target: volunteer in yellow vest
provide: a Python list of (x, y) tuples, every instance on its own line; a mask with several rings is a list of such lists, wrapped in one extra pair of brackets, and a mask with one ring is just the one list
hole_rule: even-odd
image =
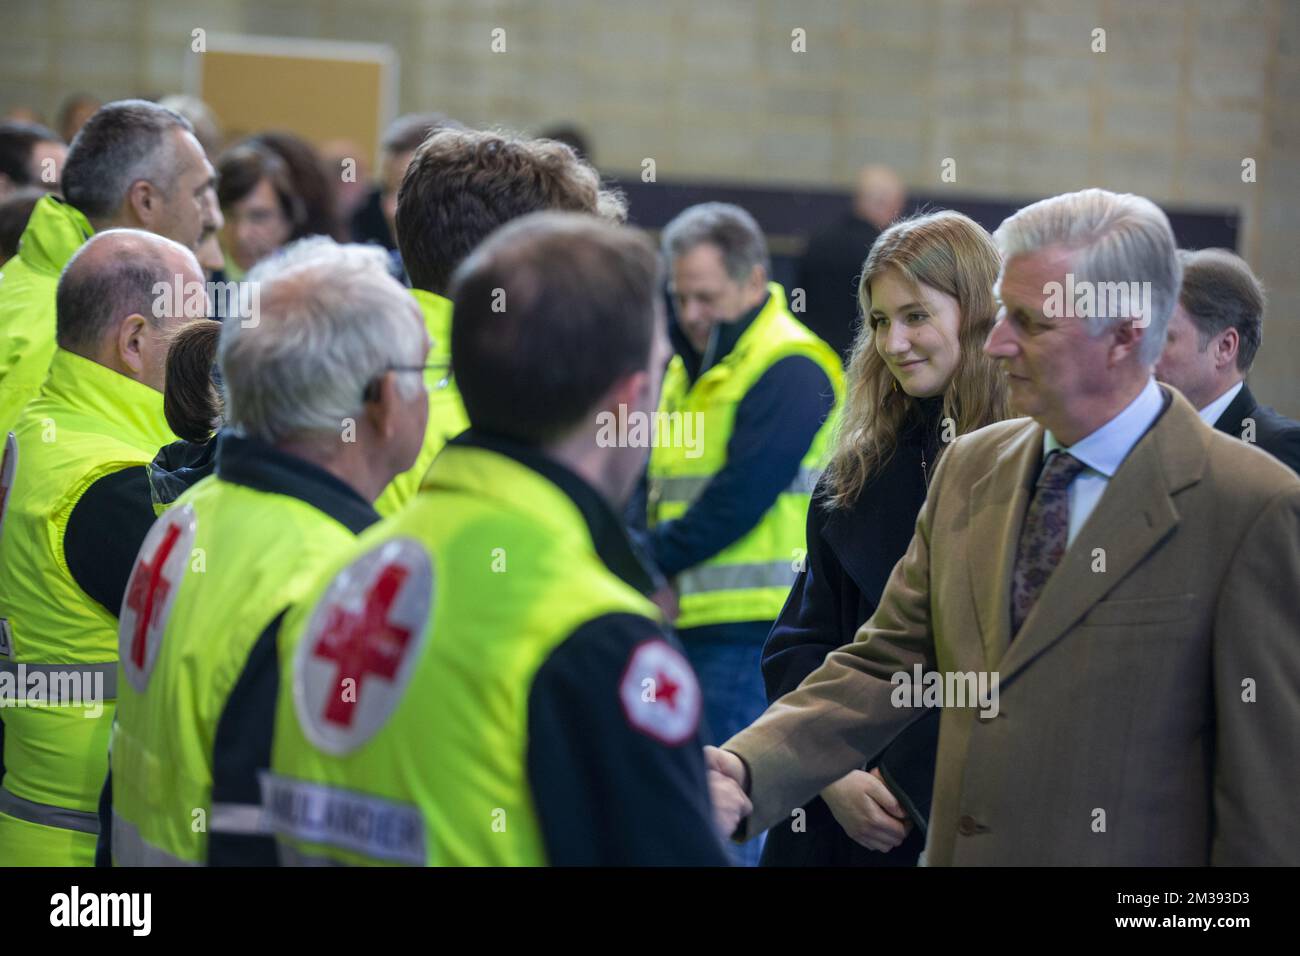
[(218, 436), (216, 474), (183, 493), (153, 527), (134, 567), (120, 624), (118, 703), (111, 755), (110, 804), (101, 809), (101, 863), (108, 851), (116, 865), (274, 865), (276, 848), (261, 824), (258, 772), (268, 766), (278, 669), (271, 621), (302, 595), (320, 566), (378, 518), (370, 504), (396, 473), (410, 466), (423, 440), (427, 402), (422, 375), (429, 343), (418, 310), (403, 287), (388, 274), (387, 257), (374, 246), (342, 246), (320, 237), (297, 242), (249, 271), (247, 280), (258, 285), (260, 306), (255, 324), (228, 319), (222, 327), (219, 365), (225, 388), (226, 426)]
[(63, 198), (51, 195), (38, 200), (21, 239), (18, 254), (0, 268), (0, 437), (11, 430), (25, 404), (39, 392), (55, 352), (55, 288), (60, 274), (73, 253), (96, 231), (119, 227), (145, 230), (172, 239), (193, 251), (222, 224), (214, 190), (214, 173), (187, 120), (169, 109), (141, 100), (125, 100), (104, 105), (87, 121), (69, 148), (62, 178)]
[[(768, 256), (764, 235), (748, 212), (734, 205), (711, 203), (688, 208), (665, 227), (661, 242), (671, 270), (669, 289), (677, 321), (670, 332), (676, 353), (666, 372), (660, 409), (663, 424), (650, 458), (647, 481), (649, 548), (661, 571), (673, 582), (680, 610), (675, 626), (701, 680), (711, 744), (726, 739), (760, 715), (766, 703), (760, 668), (761, 647), (792, 586), (805, 545), (804, 533), (810, 496), (829, 448), (833, 411), (843, 390), (841, 364), (835, 353), (792, 315), (782, 286), (768, 281)], [(759, 848), (749, 845), (732, 851), (739, 863), (756, 863)]]
[(1, 707), (5, 775), (0, 788), (0, 865), (88, 865), (93, 859), (97, 821), (94, 811), (107, 767), (107, 750), (116, 694), (117, 620), (132, 562), (153, 520), (147, 468), (160, 447), (176, 439), (165, 423), (161, 391), (169, 334), (187, 319), (157, 308), (156, 283), (202, 282), (202, 274), (192, 252), (169, 239), (136, 230), (111, 230), (97, 234), (72, 257), (59, 282), (57, 294), (57, 349), (42, 392), (25, 409), (6, 452), (5, 474), (14, 465), (0, 531), (0, 676), (18, 683), (23, 700)]
[(471, 427), (445, 447), (412, 505), (363, 534), (349, 554), (284, 621), (280, 643), (282, 674), (266, 807), (285, 862), (421, 865), (725, 864), (718, 828), (730, 833), (746, 798), (724, 779), (716, 822), (700, 753), (700, 692), (694, 673), (646, 595), (655, 587), (616, 515), (644, 467), (646, 448), (611, 440), (607, 420), (621, 412), (644, 418), (652, 412), (667, 348), (657, 301), (656, 256), (642, 236), (586, 215), (543, 213), (504, 227), (463, 264), (454, 283), (453, 356)]
[(424, 446), (413, 467), (396, 478), (375, 503), (380, 515), (389, 516), (412, 498), (440, 448), (469, 424), (450, 367), (451, 305), (445, 295), (452, 273), (471, 250), (502, 224), (528, 213), (548, 210), (596, 213), (607, 192), (602, 191), (598, 174), (566, 146), (549, 140), (528, 139), (494, 131), (438, 128), (419, 146), (406, 169), (397, 198), (396, 235), (402, 259), (433, 344), (430, 357), (428, 429)]

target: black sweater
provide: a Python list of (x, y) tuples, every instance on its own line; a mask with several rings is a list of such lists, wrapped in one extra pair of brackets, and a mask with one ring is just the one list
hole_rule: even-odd
[[(820, 488), (808, 515), (808, 558), (764, 647), (762, 666), (768, 697), (773, 701), (796, 688), (834, 650), (854, 640), (857, 629), (873, 615), (892, 570), (911, 542), (916, 519), (925, 500), (927, 476), (933, 473), (940, 443), (942, 398), (918, 400), (893, 456), (866, 484), (852, 508), (830, 509)], [(765, 866), (821, 865), (914, 866), (925, 841), (921, 825), (898, 847), (887, 854), (869, 850), (849, 839), (819, 796), (806, 805), (806, 832), (795, 832), (789, 824), (771, 829), (762, 859)], [(886, 781), (917, 822), (928, 817), (938, 733), (938, 710), (909, 727), (881, 756), (879, 764)]]

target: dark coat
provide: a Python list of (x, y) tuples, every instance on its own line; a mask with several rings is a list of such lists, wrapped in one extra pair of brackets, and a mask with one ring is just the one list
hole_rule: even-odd
[[(926, 492), (927, 473), (933, 474), (938, 449), (942, 399), (938, 398), (917, 402), (918, 415), (903, 432), (896, 453), (866, 485), (852, 508), (831, 510), (819, 490), (808, 513), (808, 560), (765, 644), (762, 665), (769, 700), (774, 700), (798, 686), (834, 650), (853, 641), (858, 628), (872, 616), (892, 570), (909, 545)], [(887, 854), (870, 850), (849, 839), (819, 796), (806, 805), (806, 832), (796, 833), (790, 825), (777, 825), (769, 832), (762, 860), (764, 866), (913, 866), (925, 843), (923, 823), (929, 812), (938, 732), (937, 710), (904, 732), (880, 757), (881, 773), (913, 819), (914, 829), (901, 845)]]
[(1244, 386), (1214, 424), (1215, 429), (1240, 439), (1245, 431), (1247, 418), (1255, 422), (1254, 444), (1300, 474), (1300, 422), (1287, 418), (1269, 407), (1260, 405), (1252, 394), (1248, 384)]

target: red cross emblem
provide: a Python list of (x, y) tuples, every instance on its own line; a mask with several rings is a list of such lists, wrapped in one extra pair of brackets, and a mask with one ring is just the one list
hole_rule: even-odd
[(672, 747), (691, 739), (698, 725), (702, 700), (698, 681), (689, 663), (677, 649), (663, 639), (650, 639), (634, 647), (622, 677), (619, 690), (625, 716), (633, 728)]
[[(406, 647), (412, 636), (410, 629), (392, 623), (387, 617), (409, 571), (400, 565), (390, 564), (383, 567), (360, 612), (355, 614), (339, 606), (330, 607), (324, 632), (313, 649), (314, 656), (335, 662), (334, 692), (329, 697), (323, 716), (326, 721), (346, 727), (352, 726), (357, 696), (366, 677), (372, 673), (391, 682), (395, 677)], [(353, 678), (355, 693), (349, 696), (344, 693), (344, 679)]]
[(342, 755), (359, 746), (381, 728), (400, 701), (426, 636), (433, 594), (433, 569), (428, 553), (418, 541), (403, 537), (385, 540), (359, 556), (335, 574), (313, 610), (295, 652), (293, 668), (293, 696), (299, 725), (311, 743), (329, 754)]
[(169, 524), (162, 542), (154, 554), (152, 562), (141, 558), (128, 586), (126, 606), (137, 614), (130, 650), (130, 659), (136, 668), (143, 669), (145, 662), (145, 640), (147, 630), (154, 622), (161, 607), (160, 598), (164, 603), (172, 583), (164, 577), (164, 567), (180, 536), (181, 530), (176, 524)]
[(125, 674), (137, 691), (143, 692), (157, 654), (158, 641), (165, 630), (167, 616), (174, 601), (195, 534), (195, 520), (192, 506), (182, 505), (170, 510), (154, 524), (142, 545), (128, 584), (121, 609), (119, 625), (119, 653)]

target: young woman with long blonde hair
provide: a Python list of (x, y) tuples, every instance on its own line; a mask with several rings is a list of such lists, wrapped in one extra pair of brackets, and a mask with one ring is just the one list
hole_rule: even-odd
[[(892, 569), (909, 544), (929, 480), (947, 441), (1008, 416), (1005, 384), (995, 363), (982, 352), (996, 312), (993, 290), (999, 267), (999, 255), (987, 231), (961, 213), (941, 210), (896, 223), (879, 236), (866, 258), (858, 292), (864, 321), (855, 341), (846, 375), (848, 391), (834, 452), (809, 509), (806, 565), (764, 647), (763, 673), (771, 701), (795, 688), (834, 649), (852, 641), (859, 626), (873, 614)], [(932, 786), (938, 726), (937, 710), (911, 727), (885, 752), (876, 768), (855, 770), (827, 788), (807, 806), (802, 829), (782, 825), (769, 830), (763, 861), (765, 865), (914, 865), (920, 853)]]

